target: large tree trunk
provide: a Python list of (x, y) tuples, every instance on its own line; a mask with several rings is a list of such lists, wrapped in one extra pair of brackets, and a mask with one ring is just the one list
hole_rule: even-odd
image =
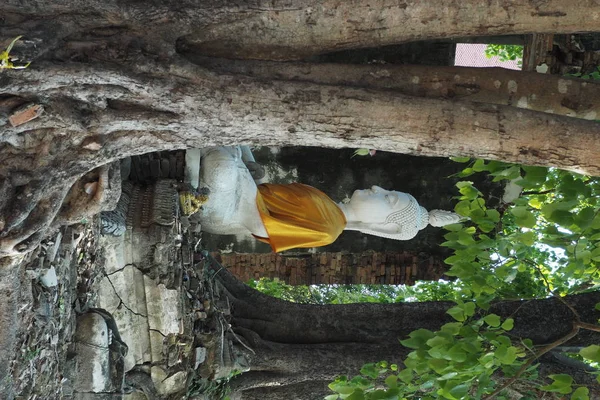
[(376, 0), (367, 2), (360, 0), (340, 1), (336, 0), (316, 1), (306, 1), (286, 2), (274, 7), (266, 2), (242, 11), (244, 15), (231, 24), (215, 23), (200, 27), (181, 40), (180, 44), (210, 56), (231, 58), (281, 60), (300, 59), (316, 54), (354, 48), (361, 48), (448, 37), (505, 35), (514, 34), (572, 32), (596, 31), (598, 27), (599, 4), (593, 0), (580, 0), (566, 4), (560, 0), (537, 2), (520, 0), (512, 1), (495, 0), (486, 2), (475, 0), (435, 0), (411, 2), (407, 1)]
[(205, 55), (233, 58), (255, 58), (276, 60), (304, 58), (311, 55), (345, 49), (380, 46), (404, 42), (449, 37), (542, 33), (567, 33), (598, 30), (599, 6), (596, 0), (575, 0), (567, 3), (560, 0), (533, 1), (519, 0), (509, 1), (495, 0), (482, 3), (478, 0), (432, 0), (415, 2), (383, 0), (365, 2), (361, 0), (339, 1), (291, 0), (276, 2), (261, 0), (246, 2), (183, 0), (166, 0), (154, 2), (87, 0), (84, 6), (69, 0), (41, 0), (29, 1), (9, 0), (3, 2), (0, 11), (10, 27), (27, 32), (37, 32), (43, 41), (39, 51), (44, 52), (75, 32), (111, 27), (121, 34), (128, 28), (132, 31), (145, 32), (157, 41), (152, 46), (160, 46), (159, 42), (175, 44), (178, 38), (181, 46), (194, 49)]
[(436, 66), (404, 65), (354, 65), (332, 64), (287, 63), (260, 61), (237, 61), (192, 55), (190, 59), (198, 64), (222, 73), (231, 73), (251, 76), (263, 80), (277, 80), (310, 82), (321, 84), (392, 90), (410, 96), (462, 100), (503, 105), (592, 120), (600, 118), (600, 83), (582, 79), (497, 68), (440, 67)]
[[(364, 363), (385, 360), (398, 363), (412, 350), (400, 346), (398, 339), (406, 338), (410, 332), (422, 328), (436, 331), (445, 323), (453, 321), (446, 311), (454, 304), (447, 302), (429, 302), (419, 303), (330, 305), (324, 306), (289, 303), (262, 294), (244, 285), (223, 269), (216, 273), (232, 303), (232, 327), (239, 337), (243, 337), (255, 354), (238, 345), (239, 351), (244, 352), (251, 361), (250, 370), (233, 380), (232, 387), (240, 392), (249, 391), (247, 398), (261, 398), (257, 395), (271, 394), (264, 398), (317, 399), (316, 395), (305, 397), (281, 397), (282, 393), (298, 389), (298, 384), (306, 391), (309, 386), (301, 386), (308, 381), (317, 381), (313, 388), (318, 395), (323, 393), (323, 382), (330, 381), (339, 375), (355, 375)], [(572, 332), (575, 317), (572, 311), (563, 303), (555, 299), (542, 300), (499, 302), (489, 310), (505, 318), (509, 316), (515, 319), (515, 327), (510, 334), (517, 342), (519, 338), (530, 338), (537, 345), (550, 343)], [(593, 306), (600, 301), (599, 292), (565, 298), (567, 302), (577, 311), (583, 322), (596, 323), (600, 314)], [(579, 335), (568, 342), (568, 346), (585, 346), (600, 342), (600, 333), (582, 330)]]

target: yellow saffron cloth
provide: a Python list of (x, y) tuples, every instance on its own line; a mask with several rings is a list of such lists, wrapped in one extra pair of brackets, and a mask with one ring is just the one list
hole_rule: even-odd
[(269, 238), (254, 237), (271, 245), (273, 251), (278, 252), (294, 248), (306, 248), (323, 246), (334, 242), (346, 226), (346, 219), (340, 208), (324, 193), (310, 186), (296, 183), (286, 185), (274, 184), (258, 184), (257, 205)]

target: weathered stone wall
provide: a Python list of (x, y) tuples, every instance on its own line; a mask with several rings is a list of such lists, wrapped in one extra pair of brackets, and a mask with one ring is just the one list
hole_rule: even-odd
[(257, 279), (261, 277), (277, 278), (291, 285), (330, 284), (403, 284), (412, 285), (417, 280), (436, 280), (441, 278), (445, 270), (442, 259), (424, 254), (419, 254), (408, 252), (365, 252), (352, 254), (339, 252), (324, 252), (291, 255), (246, 253), (219, 254), (215, 253), (215, 257), (239, 279), (244, 282), (250, 279)]

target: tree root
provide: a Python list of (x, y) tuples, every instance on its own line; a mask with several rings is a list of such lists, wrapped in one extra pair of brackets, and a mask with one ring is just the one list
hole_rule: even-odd
[(7, 177), (0, 182), (0, 249), (0, 256), (12, 256), (26, 253), (33, 250), (43, 238), (48, 231), (59, 226), (77, 223), (102, 211), (113, 209), (117, 204), (121, 189), (120, 174), (120, 167), (118, 163), (108, 164), (88, 173), (75, 182), (75, 178), (63, 180), (59, 183), (51, 180), (35, 179), (30, 180), (27, 184), (14, 187)]
[(111, 211), (116, 207), (121, 191), (120, 162), (114, 163), (102, 166), (88, 173), (78, 180), (70, 189), (61, 208), (61, 211), (56, 218), (55, 225), (69, 225), (77, 223), (102, 211)]
[(158, 400), (161, 398), (158, 394), (154, 384), (149, 374), (145, 372), (139, 368), (135, 368), (126, 373), (125, 378), (125, 384), (130, 388), (136, 391), (143, 392), (148, 400)]
[[(12, 212), (7, 213), (8, 217), (3, 224), (4, 228), (0, 234), (0, 256), (9, 256), (21, 254), (31, 251), (37, 246), (50, 227), (61, 206), (68, 189), (70, 182), (55, 187), (49, 194), (44, 185), (37, 186), (37, 182), (26, 186), (25, 196), (19, 194), (14, 197), (11, 203)], [(46, 198), (35, 201), (35, 197), (39, 197), (45, 193)], [(34, 197), (31, 201), (26, 197)]]

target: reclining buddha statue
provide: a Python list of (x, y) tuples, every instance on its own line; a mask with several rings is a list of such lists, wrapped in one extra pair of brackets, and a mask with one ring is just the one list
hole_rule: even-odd
[(439, 226), (458, 222), (460, 217), (452, 212), (437, 210), (428, 211), (419, 205), (415, 198), (407, 193), (386, 190), (375, 185), (369, 189), (355, 191), (348, 202), (336, 203), (324, 193), (313, 187), (299, 183), (285, 184), (256, 183), (246, 164), (253, 164), (254, 160), (250, 149), (244, 146), (206, 148), (201, 151), (200, 186), (208, 193), (208, 199), (200, 211), (200, 222), (204, 231), (219, 234), (235, 234), (246, 233), (270, 245), (275, 252), (296, 248), (306, 248), (323, 246), (334, 242), (344, 230), (356, 230), (368, 234), (399, 240), (409, 240), (429, 224)]

